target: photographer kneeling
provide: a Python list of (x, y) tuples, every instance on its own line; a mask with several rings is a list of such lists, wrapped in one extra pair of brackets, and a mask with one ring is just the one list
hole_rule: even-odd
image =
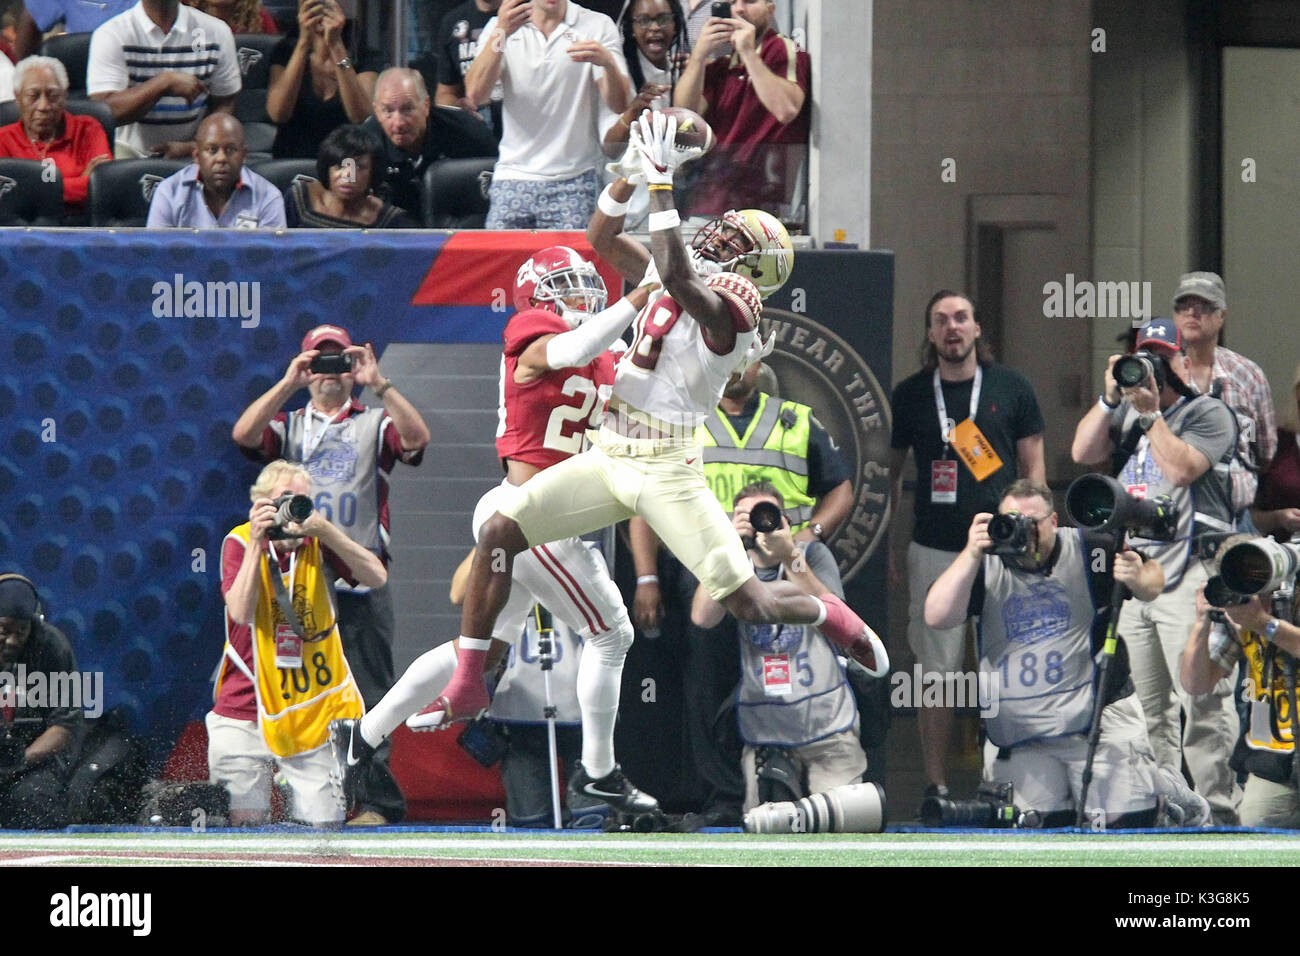
[[(858, 738), (858, 715), (854, 697), (836, 650), (813, 625), (758, 625), (738, 621), (742, 674), (736, 710), (743, 747), (742, 770), (746, 786), (744, 809), (746, 814), (762, 801), (795, 799), (859, 781), (868, 764)], [(733, 526), (742, 540), (761, 582), (785, 579), (814, 595), (830, 593), (844, 597), (835, 557), (822, 542), (795, 543), (788, 520), (781, 512), (783, 496), (770, 482), (760, 481), (741, 488), (734, 500)], [(703, 628), (715, 627), (727, 613), (701, 585), (693, 599), (692, 622)], [(889, 664), (884, 647), (873, 633), (869, 636), (875, 661), (862, 662), (875, 677), (887, 673)], [(769, 794), (768, 779), (784, 786)]]
[(328, 744), (330, 720), (361, 717), (363, 707), (338, 635), (336, 608), (330, 583), (335, 576), (376, 589), (386, 583), (386, 572), (379, 558), (354, 542), (311, 507), (311, 480), (301, 466), (278, 460), (265, 466), (252, 488), (249, 521), (229, 532), (222, 547), (222, 589), (225, 601), (227, 641), (217, 679), (213, 709), (207, 716), (210, 780), (224, 784), (231, 794), (231, 822), (236, 825), (265, 822), (270, 806), (271, 761), (276, 761), (292, 792), (293, 818), (316, 825), (340, 824), (345, 816), (342, 801), (330, 779), (333, 764)]
[[(989, 699), (983, 703), (983, 725), (986, 735), (984, 778), (987, 783), (1011, 781), (1018, 807), (1039, 812), (1042, 827), (1067, 826), (1075, 823), (1096, 693), (1096, 655), (1104, 638), (1113, 581), (1122, 582), (1138, 600), (1149, 601), (1162, 592), (1164, 576), (1159, 563), (1122, 550), (1111, 562), (1115, 541), (1108, 535), (1059, 528), (1051, 491), (1040, 482), (1020, 478), (1008, 488), (1000, 504), (997, 535), (1002, 544), (995, 551), (988, 512), (974, 516), (966, 547), (930, 588), (925, 603), (925, 623), (935, 629), (952, 628), (971, 615), (979, 615), (979, 680)], [(1181, 822), (1193, 827), (1209, 820), (1209, 806), (1171, 774), (1158, 770), (1129, 673), (1127, 653), (1121, 640), (1110, 670), (1088, 804), (1103, 808), (1107, 827), (1154, 826), (1160, 794), (1183, 810)]]

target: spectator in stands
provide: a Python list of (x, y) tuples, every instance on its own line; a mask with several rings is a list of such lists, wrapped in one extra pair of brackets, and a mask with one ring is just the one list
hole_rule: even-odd
[[(73, 767), (82, 727), (82, 711), (95, 703), (84, 698), (73, 702), (61, 692), (84, 687), (70, 643), (60, 630), (45, 622), (35, 585), (19, 574), (0, 575), (0, 669), (10, 680), (0, 684), (0, 705), (5, 712), (5, 726), (0, 735), (0, 829), (52, 829), (67, 824), (66, 786)], [(39, 702), (31, 696), (36, 690), (32, 678), (43, 678), (46, 692)]]
[(52, 30), (56, 24), (63, 23), (65, 33), (90, 33), (103, 23), (136, 5), (137, 0), (104, 0), (90, 4), (82, 0), (26, 0), (18, 19), (14, 44), (14, 58), (18, 61), (38, 52), (44, 35)]
[(682, 0), (687, 35), (686, 40), (687, 49), (692, 50), (698, 46), (700, 34), (708, 20), (712, 15), (711, 10), (712, 4), (711, 0)]
[(1289, 540), (1292, 534), (1300, 531), (1300, 367), (1297, 368), (1292, 387), (1295, 403), (1279, 422), (1274, 446), (1276, 453), (1268, 469), (1261, 478), (1257, 500), (1251, 511), (1252, 518), (1257, 529), (1266, 534), (1271, 534), (1283, 541)]
[(17, 38), (17, 26), (23, 9), (21, 2), (9, 2), (0, 14), (0, 53), (14, 65), (19, 59), (15, 54), (15, 45)]
[(0, 128), (0, 156), (53, 162), (62, 176), (65, 202), (71, 212), (79, 211), (84, 205), (87, 195), (89, 174), (99, 164), (112, 159), (106, 133), (94, 117), (71, 114), (66, 109), (68, 80), (66, 70), (61, 62), (50, 57), (32, 56), (21, 62), (15, 70), (15, 83), (20, 121)]
[(269, 83), (266, 110), (269, 117), (279, 128), (271, 151), (274, 158), (308, 158), (315, 157), (324, 139), (336, 128), (347, 123), (362, 123), (370, 113), (377, 72), (359, 70), (347, 54), (350, 27), (337, 0), (300, 0), (297, 28), (280, 40), (271, 54)]
[(435, 39), (435, 105), (457, 107), (477, 114), (491, 126), (498, 143), (503, 133), (501, 106), (502, 89), (499, 83), (493, 87), (488, 104), (481, 109), (465, 96), (464, 75), (477, 55), (483, 30), (495, 15), (501, 4), (501, 0), (467, 0), (452, 9), (442, 18)]
[(357, 125), (345, 125), (333, 131), (322, 144), (317, 161), (317, 180), (302, 178), (294, 181), (285, 195), (286, 222), (290, 228), (412, 228), (418, 226), (417, 222), (401, 210), (374, 194), (381, 181), (384, 168), (382, 143), (373, 132)]
[(475, 104), (487, 103), (497, 82), (502, 83), (504, 133), (491, 187), (488, 229), (529, 228), (584, 229), (595, 209), (604, 157), (599, 144), (611, 114), (623, 113), (631, 99), (631, 89), (616, 27), (610, 18), (564, 0), (504, 0), (497, 15), (484, 30), (487, 37), (465, 77), (466, 96)]
[(243, 168), (246, 152), (242, 123), (228, 114), (215, 114), (202, 121), (193, 151), (195, 162), (159, 183), (151, 200), (147, 225), (151, 228), (183, 227), (200, 229), (226, 227), (246, 229), (281, 228), (286, 225), (283, 198), (275, 186), (253, 171)]
[(87, 94), (109, 105), (117, 125), (116, 154), (120, 159), (153, 155), (183, 159), (193, 154), (193, 136), (207, 113), (232, 112), (242, 84), (233, 35), (226, 23), (172, 0), (143, 0), (95, 30), (90, 45), (87, 73)]
[(498, 152), (491, 130), (476, 117), (462, 110), (442, 107), (431, 109), (431, 102), (421, 75), (416, 70), (393, 68), (382, 72), (376, 82), (372, 116), (366, 120), (366, 127), (384, 135), (384, 180), (390, 202), (414, 216), (419, 216), (421, 181), (428, 166), (442, 158), (494, 157)]
[[(701, 162), (699, 186), (692, 196), (690, 214), (714, 216), (733, 208), (754, 207), (775, 210), (789, 206), (793, 180), (808, 149), (810, 61), (808, 54), (798, 49), (792, 39), (778, 33), (774, 26), (775, 0), (733, 0), (731, 18), (708, 18), (675, 91), (675, 103), (705, 115), (717, 136), (717, 147)], [(709, 63), (710, 54), (729, 40), (735, 49), (731, 56)]]
[(1189, 361), (1191, 381), (1200, 393), (1221, 399), (1234, 412), (1238, 427), (1236, 452), (1230, 467), (1233, 511), (1239, 519), (1255, 501), (1260, 475), (1267, 470), (1277, 450), (1274, 409), (1271, 390), (1265, 375), (1255, 362), (1219, 344), (1226, 313), (1226, 294), (1222, 278), (1214, 272), (1193, 272), (1181, 276), (1173, 301), (1173, 318), (1182, 338)]
[[(210, 780), (225, 785), (231, 794), (231, 822), (236, 825), (264, 823), (270, 806), (271, 761), (275, 761), (291, 788), (291, 817), (310, 824), (327, 825), (343, 822), (343, 806), (329, 780), (333, 762), (327, 745), (329, 720), (362, 716), (362, 702), (339, 636), (338, 617), (331, 581), (334, 577), (376, 588), (384, 586), (388, 574), (379, 558), (353, 541), (316, 510), (298, 524), (280, 517), (282, 495), (313, 495), (311, 478), (301, 465), (276, 460), (264, 467), (250, 491), (249, 521), (231, 530), (223, 541), (221, 559), (227, 642), (218, 670), (213, 709), (206, 716)], [(292, 621), (282, 608), (277, 591), (291, 604)]]
[(6, 56), (0, 55), (0, 102), (12, 101), (15, 97), (15, 67), (12, 61)]
[(235, 34), (258, 34), (275, 35), (280, 33), (278, 25), (273, 17), (258, 0), (182, 0), (185, 4), (225, 22)]

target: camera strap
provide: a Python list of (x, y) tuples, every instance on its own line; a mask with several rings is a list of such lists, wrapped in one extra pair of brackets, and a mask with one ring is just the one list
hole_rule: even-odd
[[(305, 630), (294, 609), (288, 591), (285, 587), (279, 567), (279, 561), (273, 544), (268, 544), (269, 553), (266, 557), (270, 571), (270, 576), (275, 599), (286, 621), (300, 640), (308, 641)], [(296, 568), (296, 551), (290, 555), (290, 587), (292, 585)]]

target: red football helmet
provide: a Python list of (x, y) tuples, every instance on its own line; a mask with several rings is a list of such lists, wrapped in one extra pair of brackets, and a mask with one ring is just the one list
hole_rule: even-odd
[[(555, 312), (574, 325), (603, 309), (607, 300), (607, 292), (604, 282), (595, 266), (569, 246), (551, 246), (538, 251), (520, 266), (516, 278), (514, 297), (515, 308), (520, 311), (532, 308), (540, 308)], [(582, 299), (582, 306), (576, 306), (568, 300)]]

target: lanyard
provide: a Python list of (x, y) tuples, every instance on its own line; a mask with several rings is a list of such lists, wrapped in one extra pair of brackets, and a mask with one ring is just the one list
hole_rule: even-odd
[[(949, 443), (950, 432), (953, 425), (949, 422), (938, 369), (933, 372), (933, 388), (938, 416), (940, 436), (944, 444), (944, 451), (945, 457)], [(976, 415), (982, 384), (982, 367), (977, 365), (972, 386), (970, 399), (969, 418), (973, 421)]]
[[(269, 559), (272, 563), (271, 573), (283, 576), (280, 570), (280, 557), (276, 551), (275, 546), (273, 541), (268, 541), (267, 545), (269, 553)], [(294, 549), (289, 556), (289, 593), (292, 594), (296, 569), (296, 562), (297, 554), (299, 549)]]
[[(323, 439), (329, 427), (339, 421), (341, 416), (346, 415), (351, 403), (349, 399), (337, 412), (328, 417), (316, 411), (313, 406), (309, 404), (304, 411), (303, 434), (303, 447), (302, 462), (310, 461), (315, 449)], [(326, 419), (313, 441), (312, 430), (312, 424), (318, 416)]]

